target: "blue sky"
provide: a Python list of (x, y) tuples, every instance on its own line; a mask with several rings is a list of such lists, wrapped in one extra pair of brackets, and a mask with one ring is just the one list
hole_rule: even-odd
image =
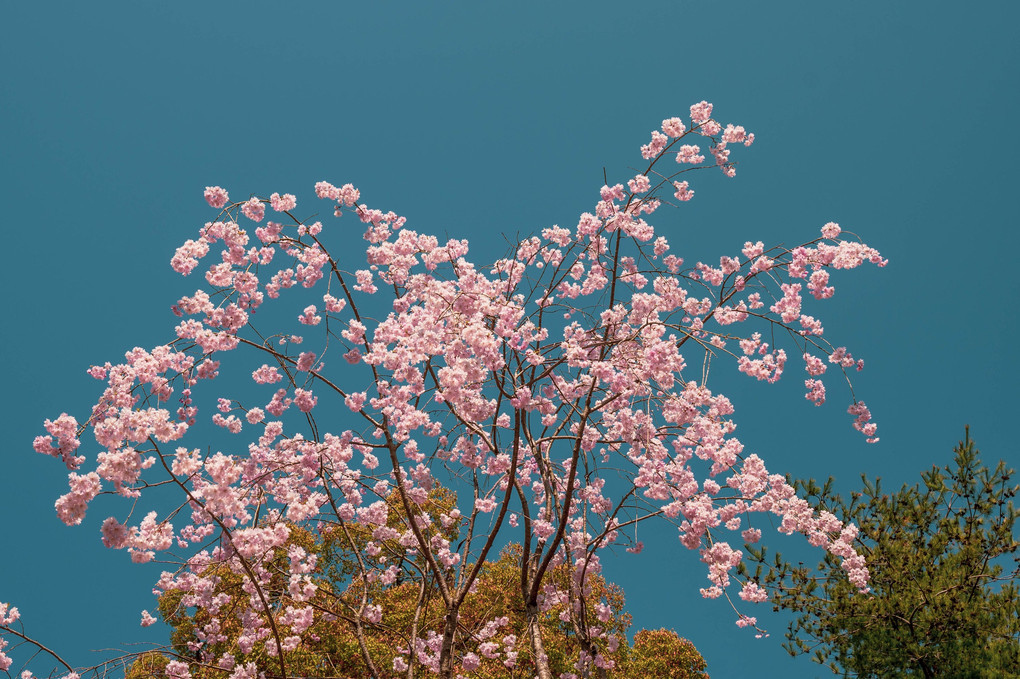
[[(160, 569), (139, 567), (99, 544), (100, 510), (75, 529), (59, 524), (51, 503), (67, 487), (63, 466), (30, 450), (44, 420), (66, 410), (83, 418), (99, 387), (84, 369), (166, 340), (174, 324), (167, 307), (194, 287), (169, 270), (169, 256), (210, 217), (200, 191), (216, 183), (239, 195), (291, 192), (308, 202), (315, 180), (357, 184), (366, 203), (406, 215), (416, 230), (470, 239), (479, 261), (503, 253), (502, 232), (526, 234), (554, 224), (570, 226), (595, 204), (604, 166), (612, 183), (632, 176), (650, 131), (702, 98), (715, 103), (717, 116), (757, 133), (733, 180), (697, 175), (695, 200), (654, 220), (689, 263), (735, 253), (746, 239), (793, 244), (814, 237), (822, 223), (835, 220), (889, 257), (890, 266), (842, 275), (825, 316), (827, 334), (868, 361), (854, 386), (879, 421), (880, 444), (870, 447), (850, 428), (843, 395), (830, 386), (830, 403), (818, 410), (802, 399), (795, 380), (772, 387), (734, 379), (739, 435), (775, 469), (803, 477), (836, 475), (841, 488), (851, 489), (863, 471), (898, 486), (933, 464), (947, 464), (966, 423), (987, 460), (1020, 461), (1010, 426), (1018, 409), (1015, 300), (1020, 292), (1013, 259), (1020, 243), (1016, 205), (1020, 49), (1015, 38), (1020, 6), (1012, 2), (949, 3), (674, 2), (618, 3), (295, 3), (7, 3), (0, 49), (0, 114), (6, 305), (2, 352), (5, 357), (0, 478), (0, 601), (15, 600), (29, 629), (78, 664), (89, 663), (91, 650), (162, 639), (160, 628), (138, 628), (139, 610), (155, 606), (149, 590)], [(773, 635), (762, 641), (736, 628), (727, 606), (699, 599), (703, 567), (667, 533), (640, 556), (607, 565), (609, 577), (624, 586), (637, 627), (673, 627), (702, 650), (713, 677), (827, 677), (807, 658), (790, 659), (779, 646), (786, 623), (763, 607), (754, 612)]]

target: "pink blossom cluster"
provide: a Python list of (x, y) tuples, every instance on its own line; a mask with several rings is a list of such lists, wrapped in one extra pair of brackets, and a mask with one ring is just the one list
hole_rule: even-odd
[(211, 187), (206, 187), (204, 194), (206, 200), (212, 208), (223, 208), (229, 200), (229, 196), (227, 192), (219, 186), (213, 186)]
[[(20, 616), (18, 608), (12, 607), (7, 603), (0, 602), (0, 630), (9, 627), (19, 620)], [(3, 652), (8, 644), (6, 639), (0, 637), (0, 670), (5, 672), (11, 667), (13, 660)]]

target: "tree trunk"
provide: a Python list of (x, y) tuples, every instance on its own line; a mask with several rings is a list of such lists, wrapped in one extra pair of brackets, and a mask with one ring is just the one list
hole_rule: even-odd
[(454, 647), (456, 636), (457, 624), (459, 616), (459, 605), (455, 605), (448, 609), (444, 624), (443, 639), (440, 655), (440, 676), (443, 679), (453, 679), (455, 675), (454, 670), (455, 664), (454, 651)]
[(540, 627), (538, 623), (539, 613), (537, 603), (531, 603), (527, 605), (527, 615), (528, 631), (536, 666), (536, 671), (538, 679), (554, 679), (548, 663), (548, 657), (545, 651)]
[(599, 679), (608, 679), (608, 673), (604, 668), (598, 667), (595, 663), (595, 657), (598, 652), (592, 644), (582, 638), (580, 641), (581, 650), (589, 657), (588, 663), (582, 668), (582, 677), (596, 677)]

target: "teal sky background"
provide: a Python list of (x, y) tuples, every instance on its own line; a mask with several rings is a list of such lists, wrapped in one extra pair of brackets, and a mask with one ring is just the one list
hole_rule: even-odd
[[(880, 444), (867, 447), (845, 411), (849, 396), (833, 382), (824, 408), (804, 401), (798, 365), (779, 386), (732, 378), (740, 439), (775, 471), (818, 479), (834, 474), (843, 490), (857, 488), (862, 471), (897, 487), (933, 464), (946, 465), (966, 423), (986, 459), (1020, 464), (1017, 444), (1018, 237), (1020, 4), (1013, 2), (772, 2), (673, 2), (622, 3), (191, 2), (5, 3), (0, 39), (0, 185), (4, 218), (3, 416), (0, 420), (0, 600), (19, 605), (27, 630), (80, 666), (97, 661), (92, 651), (166, 639), (164, 627), (139, 628), (140, 610), (156, 608), (150, 591), (161, 567), (139, 567), (99, 543), (103, 511), (91, 511), (82, 526), (67, 529), (56, 518), (52, 502), (66, 490), (66, 470), (30, 448), (45, 419), (69, 412), (84, 420), (100, 386), (84, 373), (91, 364), (120, 360), (127, 349), (166, 342), (175, 323), (168, 306), (197, 285), (169, 269), (172, 252), (211, 217), (201, 190), (219, 184), (237, 196), (291, 192), (307, 207), (315, 180), (356, 184), (366, 204), (404, 214), (416, 230), (472, 240), (474, 259), (484, 262), (503, 253), (502, 233), (525, 235), (554, 224), (573, 228), (581, 212), (593, 210), (605, 167), (612, 184), (633, 176), (651, 129), (703, 98), (715, 104), (716, 117), (756, 132), (755, 146), (739, 150), (737, 178), (697, 173), (693, 202), (656, 213), (653, 222), (686, 261), (716, 261), (751, 239), (791, 245), (813, 238), (822, 224), (835, 220), (889, 257), (889, 266), (836, 275), (837, 295), (820, 310), (829, 339), (867, 361), (854, 386), (879, 423)], [(696, 643), (713, 677), (831, 677), (805, 657), (790, 659), (780, 647), (786, 622), (763, 605), (751, 611), (772, 634), (762, 641), (732, 625), (735, 615), (724, 602), (700, 599), (705, 568), (666, 531), (644, 535), (645, 553), (608, 561), (607, 576), (624, 587), (636, 627), (671, 627)], [(360, 228), (340, 220), (360, 249)]]

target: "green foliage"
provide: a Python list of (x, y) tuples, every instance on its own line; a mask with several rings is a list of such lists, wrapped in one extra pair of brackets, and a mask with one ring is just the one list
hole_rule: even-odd
[(1019, 487), (1010, 483), (1014, 472), (1000, 461), (993, 471), (983, 466), (968, 433), (955, 449), (955, 467), (934, 468), (922, 474), (922, 483), (889, 494), (882, 491), (880, 480), (863, 479), (863, 492), (852, 493), (849, 502), (832, 491), (832, 478), (821, 488), (813, 480), (794, 484), (808, 500), (861, 529), (855, 546), (865, 555), (871, 576), (871, 593), (861, 594), (843, 575), (839, 559), (828, 554), (815, 571), (802, 565), (794, 567), (777, 555), (770, 565), (763, 550), (750, 550), (758, 563), (754, 577), (776, 588), (774, 606), (800, 614), (788, 629), (786, 649), (792, 654), (809, 653), (839, 676), (864, 678), (949, 677), (956, 679), (997, 679), (1020, 676), (1020, 594), (1016, 585), (1018, 543), (1014, 529), (1018, 513), (1011, 502)]
[(125, 679), (150, 679), (164, 676), (166, 667), (169, 663), (171, 659), (161, 653), (153, 652), (147, 652), (138, 657), (127, 669), (125, 673)]
[(709, 675), (705, 673), (706, 663), (691, 642), (681, 638), (672, 630), (658, 629), (660, 630), (642, 630), (635, 634), (633, 646), (625, 667), (625, 676), (634, 679), (646, 677), (653, 677), (657, 679), (709, 679)]
[[(371, 679), (355, 625), (362, 602), (383, 607), (382, 619), (375, 623), (360, 619), (364, 644), (381, 676), (405, 676), (391, 670), (398, 649), (408, 648), (411, 637), (443, 632), (445, 611), (436, 582), (421, 579), (422, 566), (416, 562), (416, 555), (394, 539), (377, 541), (392, 563), (400, 565), (400, 576), (391, 584), (361, 579), (357, 555), (363, 553), (373, 534), (358, 523), (326, 527), (318, 537), (294, 525), (287, 543), (276, 549), (266, 568), (274, 574), (264, 592), (270, 608), (278, 613), (290, 604), (283, 575), (292, 544), (318, 557), (313, 575), (318, 590), (309, 603), (316, 609), (315, 622), (301, 636), (301, 643), (284, 656), (291, 677), (329, 677)], [(247, 652), (238, 645), (245, 626), (233, 611), (252, 594), (245, 591), (245, 577), (221, 565), (212, 567), (217, 583), (214, 595), (220, 600), (215, 611), (189, 604), (181, 591), (171, 590), (160, 596), (159, 609), (162, 619), (172, 627), (169, 654), (147, 653), (128, 669), (125, 679), (165, 679), (167, 662), (174, 659), (186, 662), (194, 679), (223, 679), (231, 672), (200, 662), (193, 648), (213, 624), (221, 640), (205, 647), (215, 658), (229, 652), (238, 664), (253, 662), (268, 678), (279, 676), (279, 663), (261, 642)], [(520, 577), (521, 546), (512, 544), (482, 567), (476, 583), (460, 609), (457, 632), (463, 652), (477, 647), (479, 631), (492, 619), (508, 618), (492, 639), (502, 642), (498, 658), (485, 658), (469, 676), (485, 679), (531, 677), (537, 672), (530, 645)], [(625, 678), (707, 679), (705, 662), (692, 643), (667, 630), (638, 631), (633, 647), (626, 640), (632, 617), (625, 612), (623, 590), (596, 574), (588, 577), (583, 597), (587, 616), (603, 615), (590, 623), (599, 626), (613, 643), (600, 651), (616, 665), (608, 676)], [(564, 599), (540, 615), (538, 621), (553, 676), (572, 673), (582, 645), (576, 634), (570, 604)], [(458, 538), (456, 525), (444, 530), (437, 516), (454, 508), (456, 497), (438, 485), (430, 492), (426, 508), (434, 523), (426, 530), (451, 540)], [(571, 569), (562, 564), (551, 571), (548, 584), (565, 593), (573, 584)], [(405, 517), (396, 493), (387, 500), (390, 505), (388, 525), (401, 528)], [(516, 663), (510, 668), (503, 664), (510, 647), (516, 652)], [(429, 676), (428, 670), (415, 662), (414, 676)]]

